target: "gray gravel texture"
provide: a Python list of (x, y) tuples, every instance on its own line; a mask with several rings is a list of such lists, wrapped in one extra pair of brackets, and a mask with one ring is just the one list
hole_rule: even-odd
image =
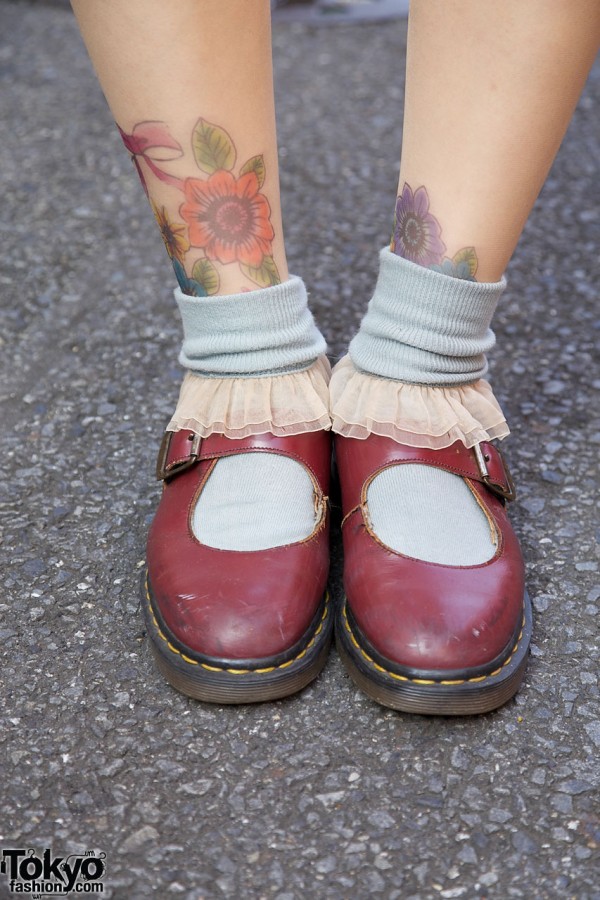
[[(400, 715), (379, 707), (355, 690), (334, 654), (319, 680), (302, 694), (274, 704), (243, 708), (210, 707), (181, 697), (164, 683), (152, 663), (138, 602), (146, 530), (160, 493), (153, 479), (155, 452), (177, 396), (179, 325), (171, 295), (172, 273), (130, 161), (116, 133), (68, 10), (0, 0), (2, 106), (2, 488), (2, 805), (0, 847), (53, 848), (55, 853), (106, 852), (105, 898), (367, 898), (600, 898), (598, 611), (600, 600), (598, 487), (600, 435), (599, 393), (600, 66), (595, 67), (562, 149), (510, 267), (510, 288), (494, 323), (499, 341), (492, 360), (495, 385), (513, 428), (507, 449), (521, 492), (512, 517), (522, 539), (536, 615), (533, 656), (519, 697), (493, 715), (455, 720)], [(355, 331), (375, 280), (378, 248), (388, 239), (395, 193), (401, 122), (406, 22), (315, 30), (297, 24), (275, 27), (275, 49), (284, 204), (290, 266), (308, 282), (315, 313), (337, 356)], [(338, 599), (341, 591), (339, 542), (335, 540), (332, 584)]]
[(344, 23), (357, 23), (390, 21), (399, 17), (408, 16), (409, 0), (300, 0), (296, 2), (284, 0), (274, 0), (272, 7), (275, 22), (298, 22), (319, 26)]

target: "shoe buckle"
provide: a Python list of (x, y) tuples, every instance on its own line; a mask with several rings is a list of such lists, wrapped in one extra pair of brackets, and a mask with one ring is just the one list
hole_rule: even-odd
[(172, 438), (175, 432), (165, 430), (159, 450), (156, 469), (156, 480), (167, 481), (191, 467), (197, 462), (201, 441), (200, 434), (189, 434), (190, 448), (189, 455), (185, 458), (177, 461), (168, 465), (168, 459)]
[(481, 478), (490, 491), (502, 499), (509, 502), (516, 498), (516, 487), (512, 476), (501, 451), (496, 447), (494, 448), (501, 461), (506, 481), (504, 484), (492, 480), (488, 470), (486, 458), (480, 444), (476, 444), (472, 447), (476, 459)]

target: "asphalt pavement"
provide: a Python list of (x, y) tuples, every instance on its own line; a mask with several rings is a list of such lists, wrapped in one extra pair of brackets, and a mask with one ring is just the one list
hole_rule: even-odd
[[(508, 271), (509, 287), (495, 320), (498, 343), (491, 360), (493, 382), (513, 431), (505, 446), (520, 492), (511, 516), (522, 541), (535, 612), (534, 641), (526, 680), (517, 698), (489, 716), (454, 719), (403, 715), (379, 707), (354, 689), (334, 651), (322, 676), (301, 694), (277, 703), (237, 708), (202, 705), (172, 691), (153, 664), (138, 603), (146, 531), (160, 494), (153, 475), (155, 453), (178, 392), (180, 327), (172, 296), (172, 273), (137, 179), (100, 93), (70, 12), (65, 7), (0, 0), (1, 317), (2, 565), (0, 616), (2, 702), (0, 851), (22, 849), (27, 856), (102, 860), (102, 878), (88, 861), (88, 875), (113, 900), (231, 898), (278, 900), (381, 897), (391, 900), (442, 898), (600, 898), (598, 615), (600, 596), (599, 556), (600, 340), (600, 66), (595, 66), (563, 146)], [(356, 328), (375, 282), (378, 249), (389, 237), (400, 145), (406, 21), (317, 29), (301, 24), (276, 24), (274, 36), (284, 212), (290, 268), (305, 278), (316, 318), (338, 357)], [(340, 543), (335, 535), (332, 590), (341, 597)], [(0, 872), (0, 897), (11, 897), (8, 874)]]

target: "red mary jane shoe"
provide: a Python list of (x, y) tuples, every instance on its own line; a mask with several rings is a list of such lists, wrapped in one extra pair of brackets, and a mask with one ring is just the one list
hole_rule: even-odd
[[(328, 503), (331, 445), (330, 433), (322, 431), (284, 437), (264, 433), (233, 441), (218, 433), (202, 439), (188, 430), (166, 433), (158, 460), (157, 476), (165, 482), (162, 497), (148, 537), (147, 570), (143, 604), (151, 645), (161, 672), (175, 688), (197, 699), (219, 703), (243, 703), (270, 700), (296, 692), (313, 680), (325, 664), (331, 639), (332, 617), (326, 589), (329, 564), (329, 518)], [(232, 551), (216, 549), (201, 544), (192, 532), (190, 520), (197, 499), (219, 458), (246, 452), (263, 452), (287, 455), (305, 466), (314, 485), (316, 521), (312, 534), (303, 541), (262, 551)]]
[[(336, 436), (336, 456), (342, 490), (345, 598), (336, 622), (338, 650), (352, 678), (368, 695), (383, 705), (408, 712), (443, 715), (460, 715), (486, 712), (503, 704), (516, 693), (524, 676), (532, 625), (531, 605), (524, 587), (524, 568), (518, 542), (506, 515), (505, 502), (514, 498), (514, 486), (498, 449), (485, 442), (469, 450), (460, 441), (440, 451), (412, 448), (373, 434), (364, 441)], [(487, 563), (469, 566), (448, 566), (411, 558), (386, 547), (370, 529), (366, 492), (374, 476), (389, 466), (416, 463), (436, 466), (466, 479), (496, 536), (497, 551)]]

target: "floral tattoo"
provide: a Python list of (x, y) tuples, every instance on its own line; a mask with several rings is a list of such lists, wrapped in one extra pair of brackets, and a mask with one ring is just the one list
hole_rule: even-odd
[(184, 152), (180, 144), (172, 138), (166, 125), (161, 122), (148, 121), (136, 124), (131, 134), (127, 134), (117, 125), (119, 131), (126, 148), (130, 153), (145, 192), (148, 196), (148, 187), (141, 163), (142, 159), (151, 171), (159, 180), (177, 187), (181, 187), (181, 180), (163, 171), (157, 162), (170, 162), (183, 156)]
[(477, 253), (473, 247), (462, 248), (451, 259), (445, 255), (447, 249), (441, 237), (441, 227), (438, 221), (429, 210), (429, 197), (425, 188), (421, 186), (414, 193), (409, 185), (405, 182), (402, 192), (397, 198), (395, 210), (394, 227), (390, 248), (396, 254), (417, 264), (456, 278), (473, 281), (478, 267)]
[(190, 242), (186, 234), (186, 229), (184, 225), (179, 223), (173, 222), (169, 217), (164, 206), (159, 208), (151, 201), (152, 208), (158, 225), (168, 254), (171, 259), (183, 263), (185, 255), (190, 248)]
[[(166, 125), (160, 122), (138, 122), (130, 135), (119, 129), (122, 138), (131, 155), (145, 190), (148, 195), (147, 170), (159, 180), (183, 193), (184, 200), (179, 211), (184, 223), (170, 219), (164, 206), (159, 207), (150, 201), (182, 291), (193, 296), (206, 296), (218, 293), (220, 282), (218, 267), (237, 263), (245, 276), (255, 284), (264, 287), (279, 284), (281, 279), (272, 254), (272, 245), (275, 235), (270, 219), (272, 210), (266, 197), (261, 191), (265, 181), (266, 169), (263, 156), (257, 155), (248, 160), (236, 171), (237, 150), (230, 136), (224, 129), (201, 118), (196, 124), (191, 135), (191, 154), (203, 177), (178, 178), (165, 170), (163, 164), (185, 156), (183, 148), (171, 135)], [(186, 257), (194, 250), (202, 250), (203, 256), (186, 266)]]

